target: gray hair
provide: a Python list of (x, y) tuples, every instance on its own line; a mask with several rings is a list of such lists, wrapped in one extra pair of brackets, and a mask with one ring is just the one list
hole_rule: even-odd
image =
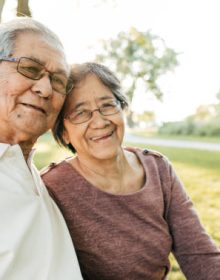
[[(72, 65), (71, 72), (71, 78), (74, 83), (73, 91), (76, 86), (89, 75), (94, 75), (99, 78), (99, 79), (105, 86), (109, 88), (114, 96), (120, 103), (122, 110), (129, 106), (126, 97), (122, 94), (120, 82), (113, 72), (105, 66), (97, 63), (91, 62), (86, 62), (88, 63), (78, 64)], [(64, 105), (56, 121), (55, 125), (52, 130), (55, 140), (61, 145), (69, 149), (74, 153), (76, 153), (75, 148), (70, 144), (66, 144), (63, 138), (64, 129), (65, 105), (68, 101), (68, 96)]]
[(57, 35), (44, 25), (41, 23), (31, 18), (25, 17), (27, 18), (17, 18), (8, 22), (0, 24), (0, 57), (7, 57), (11, 56), (15, 48), (16, 42), (16, 40), (20, 34), (29, 33), (33, 33), (41, 36), (52, 43), (54, 47), (60, 50), (63, 50), (63, 46), (60, 40)]

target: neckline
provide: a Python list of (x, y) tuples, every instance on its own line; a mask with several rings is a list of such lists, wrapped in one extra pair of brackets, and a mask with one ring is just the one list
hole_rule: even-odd
[(87, 187), (92, 189), (94, 192), (104, 194), (108, 196), (119, 197), (130, 197), (136, 195), (142, 194), (148, 187), (149, 179), (149, 175), (148, 170), (146, 164), (144, 164), (144, 159), (139, 155), (142, 154), (142, 151), (138, 149), (136, 149), (131, 151), (136, 154), (136, 155), (140, 161), (144, 169), (145, 175), (145, 180), (144, 184), (140, 190), (130, 193), (124, 194), (115, 194), (104, 191), (100, 189), (90, 182), (73, 166), (66, 160), (63, 160), (61, 163), (62, 165), (67, 166), (70, 171), (74, 173), (83, 180)]

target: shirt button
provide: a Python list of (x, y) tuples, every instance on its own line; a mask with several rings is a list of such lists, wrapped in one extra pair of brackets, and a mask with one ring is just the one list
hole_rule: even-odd
[(144, 155), (146, 155), (150, 152), (149, 151), (148, 149), (144, 149), (143, 152)]

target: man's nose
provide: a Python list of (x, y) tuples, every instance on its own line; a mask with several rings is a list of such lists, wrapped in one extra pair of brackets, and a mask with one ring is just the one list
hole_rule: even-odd
[(37, 94), (44, 98), (50, 98), (52, 97), (53, 91), (49, 74), (47, 73), (45, 73), (40, 79), (35, 81), (33, 86), (32, 87), (32, 91), (33, 91)]

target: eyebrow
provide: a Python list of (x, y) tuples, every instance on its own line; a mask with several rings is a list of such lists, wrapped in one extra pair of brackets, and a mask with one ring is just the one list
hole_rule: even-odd
[(72, 111), (76, 110), (80, 107), (84, 105), (88, 104), (88, 102), (80, 102), (77, 104), (76, 105), (72, 110)]
[[(37, 58), (33, 56), (31, 56), (27, 57), (42, 65), (45, 67), (46, 67), (45, 64), (46, 64), (44, 60), (43, 62), (42, 60)], [(55, 71), (49, 71), (52, 72), (54, 74), (63, 74), (67, 76), (68, 76), (68, 73), (64, 70), (59, 68)]]
[[(75, 105), (75, 107), (71, 110), (72, 112), (80, 108), (81, 106), (89, 104), (89, 102), (79, 102), (79, 103)], [(112, 100), (114, 100), (114, 96), (112, 97), (108, 96), (104, 96), (102, 97), (96, 98), (97, 101)]]
[(114, 94), (111, 98), (111, 96), (105, 96), (95, 99), (99, 101), (106, 100), (114, 100), (115, 99)]

